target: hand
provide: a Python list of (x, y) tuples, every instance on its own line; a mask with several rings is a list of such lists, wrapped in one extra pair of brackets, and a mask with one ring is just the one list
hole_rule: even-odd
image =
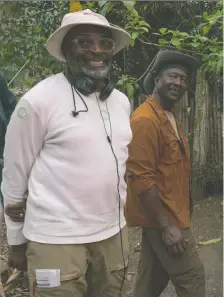
[(9, 247), (8, 256), (8, 263), (9, 267), (17, 268), (20, 271), (26, 271), (27, 269), (27, 262), (26, 253), (27, 245), (26, 243), (24, 244), (11, 246)]
[(5, 214), (9, 216), (12, 221), (17, 222), (23, 222), (25, 217), (26, 207), (26, 200), (24, 200), (24, 201), (13, 204), (8, 204), (5, 209)]
[(188, 245), (188, 241), (184, 238), (180, 229), (173, 225), (169, 225), (163, 229), (162, 235), (162, 239), (167, 248), (170, 253), (180, 253), (184, 252)]

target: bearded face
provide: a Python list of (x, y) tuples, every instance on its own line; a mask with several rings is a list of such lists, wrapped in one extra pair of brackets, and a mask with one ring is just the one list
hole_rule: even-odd
[(95, 79), (104, 79), (108, 74), (112, 63), (112, 59), (113, 51), (115, 43), (111, 37), (110, 31), (104, 28), (98, 26), (80, 25), (71, 30), (66, 37), (66, 55), (69, 67), (73, 75), (89, 76)]

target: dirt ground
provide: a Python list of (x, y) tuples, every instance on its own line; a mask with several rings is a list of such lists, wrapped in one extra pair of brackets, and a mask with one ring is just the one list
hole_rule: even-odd
[[(222, 197), (218, 196), (219, 197), (212, 197), (196, 202), (195, 201), (193, 220), (193, 228), (196, 242), (212, 239), (223, 236), (222, 223), (223, 216)], [(199, 253), (204, 264), (206, 273), (206, 297), (219, 297), (223, 296), (223, 289), (222, 285), (223, 275), (223, 247), (222, 243), (211, 244), (206, 246), (198, 246)], [(136, 251), (136, 246), (138, 247), (141, 240), (141, 230), (138, 228), (133, 228), (129, 230), (130, 252), (131, 252), (128, 273), (128, 282), (125, 297), (132, 297), (133, 288), (135, 280), (138, 263), (139, 251)], [(29, 297), (27, 278), (21, 275), (19, 279), (12, 282), (7, 289), (7, 293), (6, 297)], [(170, 282), (161, 297), (175, 297), (176, 295), (172, 284)], [(5, 241), (1, 255), (7, 260), (7, 245)], [(3, 285), (8, 276), (6, 270), (2, 275)]]
[[(194, 212), (192, 222), (196, 242), (204, 241), (224, 236), (223, 235), (223, 218), (222, 197), (210, 197), (200, 201), (195, 201)], [(205, 266), (206, 280), (206, 297), (223, 297), (223, 244), (221, 243), (212, 244), (204, 246), (197, 245), (200, 256)], [(138, 228), (133, 228), (129, 230), (130, 246), (130, 263), (128, 273), (128, 288), (125, 297), (132, 297), (133, 288), (135, 281), (139, 255), (138, 247), (141, 240), (141, 230)], [(176, 295), (173, 285), (170, 282), (161, 297), (175, 297)]]

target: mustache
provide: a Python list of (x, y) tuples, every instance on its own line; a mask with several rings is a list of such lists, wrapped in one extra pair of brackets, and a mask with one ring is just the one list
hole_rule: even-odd
[(182, 91), (182, 88), (180, 87), (175, 87), (177, 86), (173, 87), (175, 86), (169, 88), (171, 91), (178, 92), (178, 93)]
[(84, 56), (81, 58), (80, 56), (81, 60), (82, 60), (86, 62), (93, 61), (101, 61), (106, 62), (108, 63), (112, 61), (112, 57), (109, 57), (106, 55), (99, 54), (101, 55), (92, 55)]

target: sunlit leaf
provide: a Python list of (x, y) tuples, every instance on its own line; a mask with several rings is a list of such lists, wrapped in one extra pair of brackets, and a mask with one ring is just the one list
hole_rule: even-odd
[(209, 32), (211, 28), (211, 24), (209, 23), (207, 24), (204, 26), (203, 26), (202, 30), (202, 34), (205, 35)]
[(129, 1), (123, 0), (125, 1), (122, 1), (127, 9), (130, 10), (132, 10), (134, 8), (135, 2), (136, 1)]
[(134, 88), (132, 84), (128, 82), (127, 81), (126, 87), (127, 95), (129, 99), (132, 99), (134, 95)]
[(162, 35), (163, 35), (167, 32), (167, 28), (160, 28), (160, 30), (159, 30)]
[(180, 44), (180, 42), (179, 38), (175, 37), (174, 36), (171, 40), (172, 45), (177, 46), (181, 45)]
[(164, 39), (159, 39), (158, 41), (160, 45), (164, 45), (168, 43), (169, 42)]
[(215, 244), (221, 242), (222, 242), (223, 238), (222, 240), (222, 237), (220, 237), (218, 238), (213, 239), (206, 241), (201, 241), (197, 243), (200, 245), (201, 245), (205, 246), (211, 244)]
[(133, 47), (135, 44), (135, 40), (131, 39), (130, 43), (130, 47), (131, 45)]
[(143, 26), (148, 27), (150, 28), (151, 26), (145, 21), (141, 21), (140, 20), (139, 25)]
[(190, 43), (191, 46), (195, 48), (199, 47), (201, 44), (202, 43), (196, 42), (194, 43)]
[(148, 33), (149, 32), (148, 28), (144, 27), (139, 28), (142, 30), (140, 31), (144, 31)]
[(132, 36), (133, 41), (134, 40), (139, 36), (139, 32), (133, 32), (131, 38)]
[(111, 7), (111, 4), (108, 0), (104, 5), (102, 9), (100, 10), (100, 14), (103, 14), (101, 15), (106, 16), (107, 13), (110, 7)]

